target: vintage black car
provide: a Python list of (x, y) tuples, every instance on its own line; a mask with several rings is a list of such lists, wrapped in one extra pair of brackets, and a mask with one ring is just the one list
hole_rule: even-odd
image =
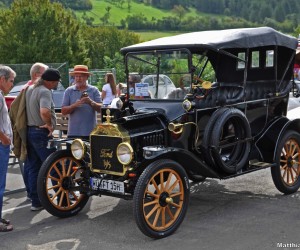
[[(174, 233), (184, 219), (188, 207), (190, 182), (199, 182), (209, 178), (227, 179), (265, 168), (270, 168), (275, 187), (284, 194), (296, 193), (300, 185), (300, 119), (290, 120), (286, 117), (289, 94), (295, 90), (292, 78), (297, 39), (266, 27), (197, 32), (162, 38), (126, 47), (121, 50), (125, 58), (127, 81), (127, 95), (121, 96), (111, 107), (102, 109), (102, 123), (97, 125), (91, 134), (89, 142), (78, 139), (70, 141), (68, 149), (55, 151), (42, 165), (38, 180), (39, 197), (46, 210), (53, 215), (60, 217), (67, 217), (75, 215), (85, 206), (90, 196), (108, 195), (133, 200), (133, 213), (139, 229), (146, 235), (153, 238), (162, 238)], [(156, 81), (154, 91), (150, 92), (148, 84), (140, 80), (154, 73), (158, 78), (162, 74), (168, 76), (177, 88), (167, 89)]]

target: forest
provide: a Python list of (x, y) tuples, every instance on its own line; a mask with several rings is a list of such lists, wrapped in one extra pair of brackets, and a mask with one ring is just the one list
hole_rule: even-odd
[[(122, 29), (126, 28), (130, 30), (141, 31), (141, 30), (158, 31), (191, 31), (213, 29), (222, 29), (244, 27), (269, 26), (287, 33), (293, 33), (298, 27), (300, 23), (300, 0), (96, 0), (107, 3), (107, 7), (102, 12), (97, 14), (101, 16), (102, 25), (112, 25)], [(173, 15), (169, 15), (159, 18), (146, 15), (148, 13), (130, 14), (133, 2), (171, 12)], [(62, 4), (66, 8), (75, 11), (93, 11), (93, 0), (51, 0), (52, 3), (57, 2)], [(112, 23), (109, 22), (111, 6), (120, 9), (120, 14), (126, 8), (129, 10), (129, 14), (121, 20), (120, 24)], [(84, 14), (83, 21), (90, 26), (98, 25), (96, 20), (88, 15)], [(0, 7), (9, 7), (13, 2), (13, 0), (0, 0)], [(193, 17), (186, 15), (194, 8), (200, 14)]]
[[(71, 67), (76, 64), (86, 64), (92, 68), (116, 68), (118, 79), (124, 79), (124, 71), (123, 58), (120, 53), (120, 48), (143, 41), (135, 31), (142, 30), (153, 31), (160, 30), (184, 32), (186, 31), (260, 26), (264, 25), (272, 27), (283, 32), (298, 36), (300, 32), (299, 17), (294, 11), (299, 8), (299, 2), (291, 0), (263, 1), (252, 0), (247, 2), (243, 0), (195, 0), (184, 1), (176, 0), (172, 1), (167, 0), (137, 1), (141, 4), (151, 5), (175, 11), (177, 5), (169, 5), (173, 2), (181, 6), (175, 16), (167, 16), (160, 19), (149, 19), (144, 15), (128, 15), (121, 28), (116, 25), (93, 25), (91, 18), (79, 19), (75, 14), (75, 10), (65, 6), (69, 4), (73, 4), (80, 8), (89, 4), (95, 3), (95, 1), (83, 0), (79, 1), (71, 0), (52, 1), (48, 0), (1, 0), (0, 5), (0, 56), (0, 62), (6, 64), (12, 64), (33, 63), (38, 61), (59, 63), (68, 62)], [(183, 8), (186, 12), (190, 6), (215, 13), (211, 15), (200, 15), (196, 17), (187, 17), (179, 15)], [(255, 4), (259, 5), (257, 13), (257, 20), (264, 7), (269, 10), (269, 17), (265, 17), (263, 23), (251, 21), (251, 10)], [(285, 14), (285, 21), (276, 21), (276, 10), (279, 5)], [(244, 5), (248, 6), (248, 19), (234, 16), (241, 14)], [(102, 2), (120, 5), (120, 1), (104, 0)], [(123, 8), (126, 8), (132, 0), (127, 0)], [(214, 2), (216, 7), (221, 3), (222, 8), (213, 7)], [(276, 4), (276, 8), (271, 8), (271, 4)], [(220, 14), (225, 11), (228, 15)], [(106, 9), (103, 14), (108, 14)], [(242, 6), (236, 3), (244, 3)], [(295, 4), (292, 9), (291, 4)], [(128, 13), (123, 9), (123, 13)]]

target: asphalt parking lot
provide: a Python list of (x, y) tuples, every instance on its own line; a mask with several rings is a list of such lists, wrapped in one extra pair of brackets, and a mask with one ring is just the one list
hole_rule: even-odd
[(270, 249), (277, 249), (280, 244), (299, 244), (298, 248), (292, 249), (299, 249), (300, 245), (299, 234), (300, 222), (299, 218), (300, 192), (287, 196), (280, 194), (273, 184), (269, 168), (228, 180), (207, 179), (204, 183), (191, 184), (191, 197), (188, 212), (183, 223), (174, 235), (160, 240), (153, 240), (143, 235), (136, 226), (132, 212), (132, 202), (110, 197), (92, 197), (86, 207), (75, 217), (60, 219), (52, 216), (44, 210), (37, 212), (30, 211), (30, 204), (26, 199), (25, 191), (21, 191), (23, 186), (19, 168), (15, 165), (9, 169), (7, 189), (20, 188), (18, 192), (9, 189), (5, 196), (3, 210), (5, 218), (10, 218), (15, 226), (14, 231), (0, 234), (1, 249), (27, 249), (31, 250), (38, 249), (58, 249), (62, 250), (73, 249), (151, 249), (168, 249), (172, 250), (183, 249)]

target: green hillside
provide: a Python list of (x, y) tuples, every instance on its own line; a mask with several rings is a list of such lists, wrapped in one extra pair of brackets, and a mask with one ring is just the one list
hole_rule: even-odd
[[(107, 7), (111, 8), (109, 12), (110, 16), (108, 21), (108, 25), (119, 26), (121, 25), (121, 20), (126, 20), (127, 16), (138, 15), (146, 17), (150, 21), (153, 19), (162, 19), (165, 17), (176, 17), (176, 14), (169, 10), (164, 10), (152, 7), (143, 3), (139, 3), (131, 1), (130, 5), (132, 6), (128, 10), (128, 4), (126, 3), (121, 6), (117, 6), (107, 1), (91, 0), (93, 7), (92, 11), (75, 11), (77, 17), (81, 19), (85, 12), (88, 17), (94, 18), (93, 25), (101, 25), (103, 24), (100, 18), (104, 16), (107, 11), (106, 10)], [(189, 8), (184, 18), (189, 17), (195, 17), (200, 14), (193, 8)], [(202, 14), (204, 16), (208, 14)]]

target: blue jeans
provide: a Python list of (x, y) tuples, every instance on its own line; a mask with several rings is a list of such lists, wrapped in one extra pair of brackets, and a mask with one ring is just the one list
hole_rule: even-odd
[(8, 167), (9, 156), (10, 150), (10, 145), (3, 145), (0, 141), (0, 218), (2, 218), (2, 213), (3, 199), (6, 183), (6, 178)]
[(50, 154), (54, 152), (56, 148), (50, 148), (52, 149), (47, 148), (48, 142), (52, 137), (48, 137), (49, 132), (46, 128), (31, 127), (27, 127), (27, 159), (26, 164), (24, 167), (24, 171), (27, 175), (27, 182), (31, 200), (32, 200), (32, 206), (36, 207), (41, 206), (40, 200), (39, 200), (37, 192), (37, 182), (38, 174), (42, 164)]
[(27, 159), (22, 163), (23, 165), (23, 172), (21, 168), (21, 170), (23, 178), (23, 179), (25, 186), (27, 194), (27, 198), (28, 196), (30, 199), (31, 194), (30, 196), (30, 191), (28, 181), (28, 171), (25, 171), (26, 168), (26, 170), (29, 168), (24, 166), (28, 165), (28, 159)]

